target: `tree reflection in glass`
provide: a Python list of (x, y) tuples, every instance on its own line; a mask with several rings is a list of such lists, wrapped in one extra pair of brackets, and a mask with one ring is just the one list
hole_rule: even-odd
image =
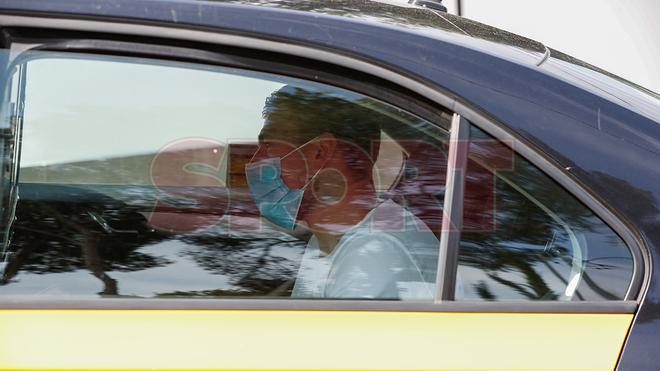
[(620, 300), (624, 298), (632, 272), (632, 259), (628, 249), (620, 237), (616, 234), (585, 206), (529, 162), (477, 128), (472, 127), (464, 206), (464, 226), (459, 255), (459, 276), (457, 300)]

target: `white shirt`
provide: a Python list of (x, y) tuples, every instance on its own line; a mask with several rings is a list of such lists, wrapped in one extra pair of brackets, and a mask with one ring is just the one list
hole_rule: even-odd
[(334, 250), (327, 256), (321, 252), (316, 237), (310, 238), (303, 256), (292, 294), (293, 297), (350, 298), (407, 299), (430, 299), (434, 298), (439, 241), (423, 222), (397, 203), (388, 200), (380, 204), (374, 209), (359, 223), (350, 229), (342, 236)]

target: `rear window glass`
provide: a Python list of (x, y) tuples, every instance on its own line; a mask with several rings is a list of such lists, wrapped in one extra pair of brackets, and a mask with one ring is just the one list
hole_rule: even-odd
[(622, 300), (626, 295), (633, 273), (633, 260), (630, 251), (620, 237), (588, 208), (528, 161), (514, 152), (507, 146), (472, 125), (465, 188), (463, 232), (460, 244), (456, 300), (544, 300), (579, 301)]

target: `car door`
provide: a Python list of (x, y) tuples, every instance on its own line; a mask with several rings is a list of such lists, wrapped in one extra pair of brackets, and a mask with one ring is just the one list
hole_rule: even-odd
[[(4, 157), (6, 172), (2, 285), (0, 289), (0, 369), (181, 369), (560, 370), (613, 370), (633, 317), (641, 272), (638, 247), (622, 223), (571, 180), (559, 175), (545, 157), (460, 103), (449, 109), (406, 88), (362, 70), (296, 56), (282, 43), (280, 52), (266, 51), (246, 38), (237, 46), (148, 39), (129, 32), (115, 38), (90, 31), (82, 35), (7, 32), (5, 95), (5, 148), (16, 155)], [(437, 238), (435, 257), (435, 280), (397, 281), (398, 297), (362, 294), (297, 296), (294, 288), (301, 274), (301, 263), (313, 237), (304, 227), (286, 231), (265, 219), (251, 192), (245, 170), (261, 147), (260, 134), (274, 93), (293, 86), (283, 102), (300, 110), (288, 122), (309, 116), (323, 134), (333, 125), (353, 126), (354, 134), (343, 134), (349, 148), (365, 138), (367, 123), (375, 121), (380, 133), (362, 153), (373, 163), (370, 182), (380, 203), (394, 205), (370, 236), (407, 232), (412, 219), (416, 232)], [(367, 275), (360, 283), (375, 286), (389, 277)], [(290, 138), (291, 153), (305, 144)]]

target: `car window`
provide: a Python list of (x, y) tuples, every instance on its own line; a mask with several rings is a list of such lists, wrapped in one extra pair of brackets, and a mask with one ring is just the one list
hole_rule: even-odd
[(456, 300), (544, 300), (579, 301), (622, 300), (625, 296), (633, 273), (633, 261), (630, 251), (620, 237), (588, 208), (528, 161), (500, 142), (472, 125), (470, 132), (470, 142), (465, 184), (463, 230), (460, 241)]
[(143, 298), (232, 297), (344, 298), (410, 300), (431, 300), (434, 296), (446, 169), (447, 133), (449, 114), (443, 113), (439, 122), (431, 123), (374, 98), (319, 83), (277, 75), (224, 67), (116, 56), (45, 52), (22, 53), (24, 93), (19, 158), (4, 160), (19, 163), (15, 216), (2, 221), (12, 237), (4, 245), (0, 295), (57, 298), (139, 297)]

